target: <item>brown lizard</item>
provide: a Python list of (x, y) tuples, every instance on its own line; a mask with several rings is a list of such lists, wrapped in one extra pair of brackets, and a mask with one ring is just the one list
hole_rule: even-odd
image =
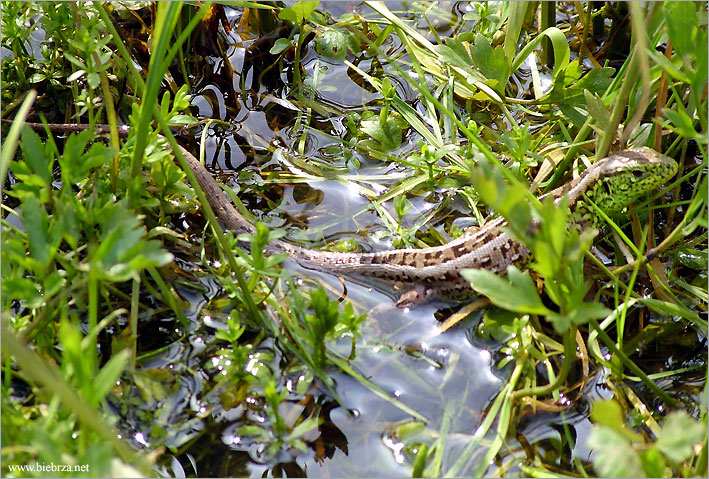
[[(266, 247), (269, 253), (280, 252), (287, 253), (302, 266), (334, 273), (382, 279), (404, 284), (406, 290), (397, 303), (398, 307), (404, 307), (423, 301), (435, 295), (453, 298), (468, 297), (473, 293), (470, 285), (460, 274), (461, 270), (483, 268), (496, 273), (504, 273), (508, 266), (526, 262), (531, 252), (523, 245), (513, 239), (505, 230), (507, 223), (502, 217), (487, 223), (477, 231), (471, 232), (440, 246), (417, 249), (400, 249), (370, 253), (346, 253), (311, 250), (282, 240), (273, 241)], [(542, 196), (540, 200), (550, 196), (558, 203), (565, 194), (572, 211), (584, 208), (585, 199), (590, 198), (609, 215), (617, 214), (636, 199), (663, 184), (676, 173), (677, 165), (675, 160), (643, 147), (619, 152), (596, 162), (576, 179)], [(236, 209), (207, 169), (187, 149), (180, 148), (214, 211), (227, 228), (237, 233), (255, 234), (255, 228)], [(71, 132), (85, 130), (87, 125), (48, 124), (49, 131)], [(44, 130), (44, 124), (28, 123), (33, 129)], [(107, 125), (97, 125), (97, 131), (107, 132)], [(128, 134), (128, 128), (122, 127), (119, 133)]]

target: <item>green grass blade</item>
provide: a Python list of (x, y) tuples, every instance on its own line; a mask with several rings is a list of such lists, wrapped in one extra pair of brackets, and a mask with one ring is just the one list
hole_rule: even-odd
[(516, 71), (526, 59), (539, 45), (546, 36), (552, 42), (554, 53), (554, 70), (553, 77), (555, 78), (568, 65), (570, 57), (570, 50), (564, 33), (556, 27), (550, 27), (544, 31), (533, 40), (526, 45), (519, 53), (513, 62), (511, 72)]
[(374, 393), (376, 395), (380, 397), (404, 412), (421, 421), (427, 422), (428, 420), (425, 416), (419, 413), (399, 400), (393, 397), (379, 386), (369, 380), (350, 366), (348, 362), (339, 358), (330, 355), (329, 360), (333, 362), (337, 367)]
[(27, 117), (37, 95), (37, 90), (30, 90), (21, 105), (8, 134), (4, 139), (0, 156), (0, 189), (5, 184), (5, 180), (9, 164), (14, 157), (19, 143), (20, 134)]
[[(182, 2), (168, 2), (164, 3), (158, 3), (153, 45), (145, 91), (142, 101), (138, 123), (136, 127), (135, 146), (129, 175), (135, 180), (140, 176), (142, 167), (142, 160), (147, 142), (147, 138), (149, 131), (148, 127), (153, 117), (153, 109), (156, 104), (162, 81), (168, 67), (164, 60), (167, 54), (169, 41), (172, 36), (182, 6)], [(133, 201), (137, 201), (138, 192), (135, 191), (136, 185), (134, 180), (133, 186), (129, 191), (129, 197), (133, 197)]]
[(509, 14), (503, 49), (508, 62), (512, 61), (516, 50), (517, 44), (522, 28), (525, 15), (530, 4), (528, 1), (519, 1), (510, 3)]

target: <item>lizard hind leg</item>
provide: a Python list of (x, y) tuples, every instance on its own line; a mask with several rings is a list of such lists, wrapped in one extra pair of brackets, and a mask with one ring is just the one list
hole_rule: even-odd
[[(421, 284), (416, 284), (413, 288), (406, 291), (402, 294), (400, 296), (396, 303), (396, 308), (406, 308), (416, 306), (424, 303), (436, 296), (437, 292), (436, 288), (427, 287)], [(402, 289), (399, 283), (397, 289)]]

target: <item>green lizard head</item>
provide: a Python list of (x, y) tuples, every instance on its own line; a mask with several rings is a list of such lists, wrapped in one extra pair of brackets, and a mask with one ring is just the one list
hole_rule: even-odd
[(587, 194), (596, 204), (602, 210), (610, 216), (618, 214), (635, 200), (662, 185), (677, 173), (677, 163), (672, 159), (648, 148), (643, 147), (620, 152), (609, 157), (601, 169), (597, 182)]

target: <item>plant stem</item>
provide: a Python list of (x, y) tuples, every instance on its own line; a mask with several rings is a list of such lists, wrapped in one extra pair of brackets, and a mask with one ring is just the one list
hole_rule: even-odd
[[(97, 264), (91, 263), (89, 268), (88, 291), (88, 297), (89, 301), (88, 310), (88, 329), (89, 333), (92, 333), (96, 327), (97, 323), (98, 309), (98, 291)], [(95, 372), (96, 372), (98, 362), (96, 356), (98, 353), (96, 349), (97, 345), (96, 336), (92, 334), (88, 335), (92, 338), (89, 342), (87, 356), (90, 366), (89, 370)]]
[(615, 355), (634, 373), (661, 399), (668, 405), (672, 407), (677, 407), (678, 403), (650, 379), (648, 377), (646, 373), (631, 360), (618, 348), (614, 342), (600, 326), (596, 320), (591, 320), (590, 324), (604, 343), (611, 351)]
[(197, 180), (184, 155), (185, 150), (178, 144), (162, 114), (156, 106), (154, 106), (154, 115), (158, 122), (165, 138), (171, 146), (174, 154), (186, 175), (188, 180), (193, 187), (202, 207), (204, 214), (213, 230), (215, 238), (219, 245), (224, 256), (227, 260), (241, 290), (248, 308), (254, 319), (262, 325), (265, 320), (263, 315), (254, 302), (242, 273), (242, 269), (238, 266), (227, 237), (224, 233), (220, 225), (218, 220)]
[(130, 329), (130, 342), (131, 346), (130, 365), (131, 369), (135, 369), (136, 359), (137, 354), (138, 324), (139, 297), (140, 289), (140, 277), (138, 277), (133, 279), (131, 299), (131, 305), (129, 321)]
[(526, 396), (539, 396), (548, 394), (559, 388), (565, 381), (571, 368), (576, 359), (576, 336), (577, 326), (572, 324), (569, 331), (564, 335), (564, 358), (559, 373), (554, 381), (544, 386), (533, 387), (516, 391), (512, 395), (512, 400), (514, 401)]
[(120, 147), (115, 110), (113, 100), (106, 72), (102, 67), (99, 56), (96, 52), (93, 52), (94, 61), (98, 66), (100, 71), (99, 76), (106, 112), (106, 116), (110, 129), (111, 146), (115, 149), (112, 159), (111, 182), (112, 193), (115, 193), (119, 172), (119, 155)]
[[(556, 25), (556, 2), (552, 1), (541, 2), (541, 20), (540, 31), (544, 31), (548, 28)], [(554, 64), (554, 58), (552, 52), (552, 41), (547, 37), (542, 40), (542, 53), (541, 51), (542, 62), (546, 64), (548, 68), (553, 68)]]
[(621, 84), (621, 88), (614, 104), (609, 124), (607, 129), (601, 139), (596, 152), (597, 158), (604, 158), (609, 152), (611, 143), (615, 140), (617, 133), (617, 129), (621, 119), (626, 112), (626, 107), (630, 93), (634, 85), (638, 75), (636, 66), (638, 62), (638, 51), (637, 48), (633, 51), (631, 60), (624, 80)]

